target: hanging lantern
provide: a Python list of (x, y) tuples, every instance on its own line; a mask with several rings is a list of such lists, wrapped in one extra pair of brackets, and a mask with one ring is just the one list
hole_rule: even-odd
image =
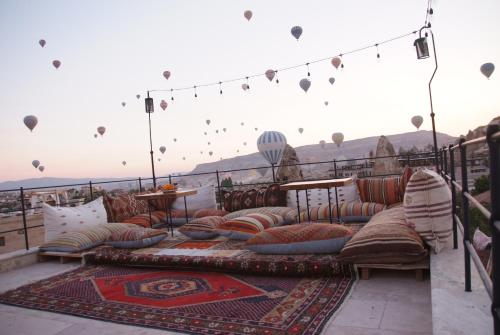
[(429, 57), (429, 50), (426, 36), (422, 37), (421, 34), (421, 29), (419, 33), (419, 38), (414, 41), (414, 45), (416, 48), (417, 55), (417, 59), (424, 59)]
[(150, 98), (149, 96), (149, 92), (148, 90), (147, 98), (145, 100), (145, 105), (146, 113), (153, 113), (154, 111), (154, 105), (153, 98)]

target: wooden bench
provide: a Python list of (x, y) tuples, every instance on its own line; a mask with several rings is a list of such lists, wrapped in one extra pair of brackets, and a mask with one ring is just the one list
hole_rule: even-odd
[(41, 262), (47, 261), (47, 260), (55, 258), (59, 258), (60, 263), (66, 263), (70, 261), (73, 261), (78, 260), (83, 263), (83, 256), (86, 252), (73, 253), (61, 252), (44, 251), (40, 251), (38, 254), (38, 261)]
[(370, 277), (370, 273), (372, 269), (384, 269), (409, 271), (415, 271), (415, 276), (417, 281), (424, 281), (424, 272), (430, 269), (429, 257), (419, 262), (406, 264), (355, 264), (360, 273), (360, 279), (364, 280), (368, 280)]

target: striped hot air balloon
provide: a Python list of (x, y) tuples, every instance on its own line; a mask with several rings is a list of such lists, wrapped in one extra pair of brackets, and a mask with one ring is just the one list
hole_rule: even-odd
[(259, 151), (266, 159), (270, 164), (275, 165), (280, 162), (287, 144), (285, 136), (281, 133), (276, 131), (266, 131), (260, 135), (257, 141), (257, 146)]

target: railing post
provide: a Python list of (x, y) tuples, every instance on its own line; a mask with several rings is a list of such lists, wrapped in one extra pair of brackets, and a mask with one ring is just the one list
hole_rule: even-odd
[(407, 154), (407, 165), (410, 166), (410, 156), (411, 155)]
[(273, 183), (277, 182), (276, 181), (276, 179), (274, 167), (275, 166), (273, 162), (271, 165), (272, 169)]
[(169, 177), (169, 184), (172, 184), (172, 177), (170, 173), (168, 179)]
[(437, 171), (438, 173), (441, 172), (441, 175), (443, 175), (444, 161), (444, 152), (441, 148), (439, 151), (440, 168), (440, 171)]
[(444, 170), (443, 168), (444, 176), (445, 180), (449, 180), (447, 179), (448, 169), (448, 163), (446, 150), (446, 146), (443, 146), (442, 150), (443, 154)]
[(469, 232), (469, 205), (468, 198), (464, 195), (468, 190), (467, 164), (466, 151), (466, 146), (464, 145), (465, 139), (461, 138), (459, 142), (461, 164), (462, 186), (462, 208), (464, 232), (463, 234), (465, 270), (465, 291), (470, 292), (471, 290), (471, 276), (470, 259), (470, 255), (466, 243), (470, 241)]
[(20, 187), (21, 208), (22, 209), (23, 229), (24, 230), (25, 246), (26, 250), (29, 250), (28, 229), (27, 230), (26, 214), (24, 200), (24, 192), (23, 187)]
[(455, 169), (454, 150), (453, 145), (449, 144), (450, 162), (450, 171), (451, 181), (450, 181), (452, 196), (452, 210), (453, 232), (453, 247), (454, 249), (458, 249), (458, 237), (456, 217), (455, 216), (457, 211), (456, 194), (456, 190), (454, 182), (456, 181), (455, 173)]
[(93, 190), (92, 183), (90, 180), (89, 182), (90, 197), (90, 201), (94, 200), (93, 199)]
[(335, 158), (333, 162), (334, 164), (334, 179), (337, 179), (337, 168), (336, 161)]
[(138, 178), (139, 188), (139, 193), (142, 193), (142, 182), (141, 177)]
[(494, 333), (499, 335), (500, 331), (500, 272), (497, 267), (500, 261), (500, 175), (500, 139), (494, 139), (492, 136), (500, 131), (500, 125), (497, 123), (490, 123), (487, 128), (486, 136), (489, 149), (490, 167), (490, 186), (491, 208), (491, 213), (490, 222), (492, 234), (492, 250), (491, 255), (493, 296), (491, 310), (493, 315), (494, 325)]
[(217, 189), (219, 201), (218, 208), (219, 210), (222, 209), (222, 201), (221, 190), (220, 183), (219, 172), (217, 169), (216, 171), (217, 185)]

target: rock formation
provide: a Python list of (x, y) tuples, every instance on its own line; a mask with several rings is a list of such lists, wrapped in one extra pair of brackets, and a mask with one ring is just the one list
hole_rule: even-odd
[[(385, 158), (375, 158), (373, 172), (374, 175), (392, 174), (396, 174), (401, 173), (402, 169), (396, 157), (387, 157)], [(393, 146), (390, 142), (386, 137), (382, 135), (379, 139), (377, 146), (376, 153), (376, 157), (392, 156), (396, 155), (396, 153)]]
[(303, 180), (303, 174), (301, 169), (299, 165), (287, 166), (283, 166), (285, 165), (296, 164), (300, 164), (296, 151), (291, 146), (287, 144), (284, 151), (283, 157), (279, 166), (277, 170), (276, 177), (277, 181), (294, 181)]

